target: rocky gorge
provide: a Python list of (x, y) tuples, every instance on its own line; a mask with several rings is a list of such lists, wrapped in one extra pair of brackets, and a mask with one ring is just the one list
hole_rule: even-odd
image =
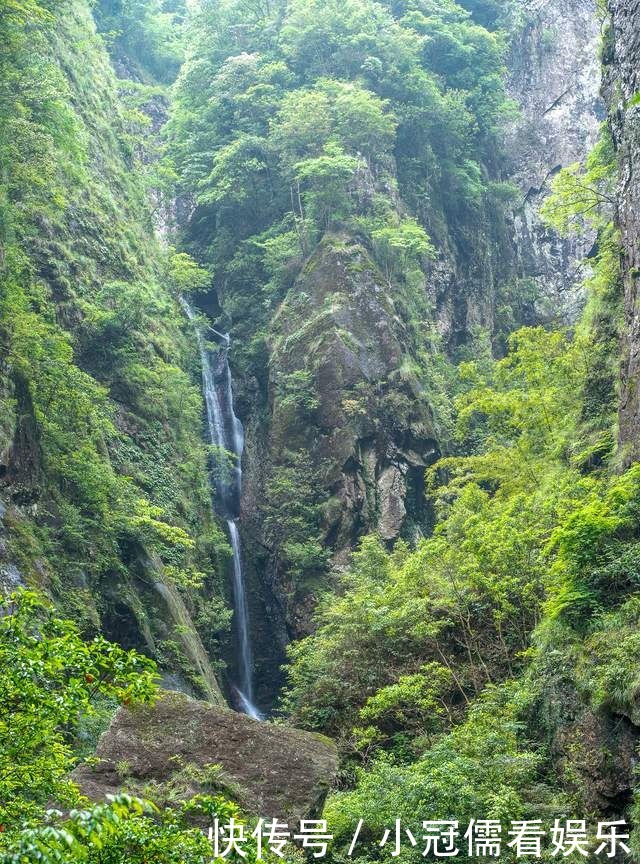
[[(217, 2), (86, 0), (0, 0), (0, 158), (0, 589), (0, 650), (22, 685), (5, 675), (7, 705), (33, 681), (46, 696), (86, 690), (89, 701), (54, 723), (67, 775), (93, 803), (127, 792), (167, 808), (154, 824), (167, 825), (193, 800), (253, 819), (263, 815), (335, 820), (337, 861), (345, 860), (350, 824), (366, 814), (369, 840), (396, 818), (410, 819), (427, 805), (440, 820), (581, 812), (634, 822), (638, 740), (639, 431), (638, 214), (640, 4), (632, 0), (462, 0)], [(39, 605), (20, 639), (8, 621), (32, 590), (66, 621), (52, 623)], [(81, 665), (69, 670), (55, 653), (61, 633)], [(42, 784), (41, 801), (60, 800), (62, 786)], [(112, 667), (82, 650), (112, 652)], [(153, 862), (170, 864), (171, 839)]]

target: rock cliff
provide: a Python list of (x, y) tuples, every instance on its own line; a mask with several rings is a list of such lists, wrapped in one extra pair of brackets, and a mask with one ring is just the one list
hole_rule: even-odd
[[(301, 471), (313, 490), (298, 484), (299, 495), (319, 510), (315, 539), (333, 566), (341, 566), (361, 535), (375, 530), (389, 543), (402, 536), (412, 541), (429, 531), (431, 515), (423, 489), (424, 469), (452, 446), (447, 425), (447, 388), (441, 377), (443, 361), (477, 349), (487, 333), (496, 351), (503, 351), (505, 336), (519, 325), (553, 321), (574, 322), (582, 309), (585, 262), (596, 236), (565, 240), (541, 224), (538, 212), (557, 170), (585, 158), (594, 143), (604, 111), (600, 97), (599, 28), (594, 0), (556, 0), (526, 5), (513, 22), (507, 86), (518, 116), (505, 127), (503, 156), (484, 169), (494, 180), (512, 183), (519, 191), (505, 208), (487, 203), (471, 224), (453, 217), (443, 221), (435, 206), (421, 214), (438, 250), (435, 259), (423, 262), (421, 278), (409, 287), (400, 277), (382, 273), (365, 242), (355, 234), (328, 235), (302, 267), (269, 325), (265, 362), (268, 370), (261, 382), (236, 375), (247, 436), (243, 522), (253, 585), (254, 619), (270, 618), (270, 636), (256, 632), (256, 644), (278, 645), (277, 657), (290, 637), (305, 634), (318, 587), (313, 566), (294, 584), (283, 550), (288, 538), (276, 537), (268, 525), (277, 519), (270, 491), (286, 471), (291, 478)], [(401, 214), (408, 206), (394, 193), (394, 205)], [(381, 191), (370, 177), (368, 196)], [(316, 530), (312, 517), (307, 534)], [(275, 662), (264, 656), (257, 664)]]
[[(179, 685), (223, 702), (206, 643), (217, 628), (208, 625), (199, 633), (193, 620), (215, 607), (222, 611), (222, 585), (202, 591), (178, 587), (175, 556), (166, 570), (169, 534), (161, 538), (155, 529), (172, 526), (191, 550), (197, 537), (209, 547), (198, 564), (215, 582), (216, 548), (224, 554), (226, 543), (212, 521), (194, 340), (166, 276), (166, 257), (155, 237), (145, 186), (143, 159), (133, 146), (143, 114), (128, 112), (103, 41), (96, 33), (91, 8), (79, 0), (57, 5), (46, 35), (33, 32), (30, 58), (21, 62), (30, 107), (22, 106), (23, 92), (16, 93), (7, 139), (14, 135), (19, 152), (3, 175), (13, 207), (2, 202), (0, 253), (0, 590), (10, 591), (22, 583), (46, 591), (67, 615), (80, 621), (86, 633), (102, 632), (123, 644), (152, 654)], [(5, 104), (14, 96), (8, 83)], [(44, 165), (51, 174), (39, 180)], [(18, 119), (28, 113), (30, 126)]]
[(619, 160), (619, 183), (617, 201), (617, 221), (620, 228), (623, 251), (623, 268), (625, 323), (623, 335), (619, 419), (619, 440), (624, 462), (628, 464), (640, 457), (640, 390), (638, 383), (640, 371), (640, 106), (635, 98), (640, 90), (640, 3), (635, 0), (610, 0), (611, 26), (605, 40), (604, 59), (606, 65), (605, 92), (609, 106), (609, 120)]
[(511, 178), (521, 192), (514, 214), (514, 233), (517, 268), (521, 277), (532, 280), (535, 316), (542, 320), (574, 322), (581, 311), (583, 300), (582, 283), (585, 273), (585, 260), (595, 240), (593, 232), (567, 239), (561, 238), (541, 223), (538, 213), (553, 177), (561, 168), (583, 160), (596, 142), (599, 125), (606, 115), (600, 94), (599, 42), (600, 30), (595, 0), (555, 0), (551, 2), (532, 2), (524, 5), (524, 18), (517, 30), (509, 55), (509, 91), (522, 112), (507, 134)]

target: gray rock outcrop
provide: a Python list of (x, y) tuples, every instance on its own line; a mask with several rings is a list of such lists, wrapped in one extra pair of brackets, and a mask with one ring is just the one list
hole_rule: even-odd
[(600, 95), (600, 73), (599, 54), (600, 30), (595, 0), (535, 0), (524, 5), (525, 22), (513, 43), (509, 59), (509, 92), (520, 107), (521, 116), (510, 128), (506, 143), (512, 166), (511, 180), (518, 186), (522, 195), (514, 215), (515, 243), (518, 271), (534, 281), (537, 289), (537, 314), (543, 318), (574, 322), (581, 311), (583, 299), (584, 262), (596, 239), (592, 231), (578, 237), (561, 238), (543, 225), (539, 217), (540, 206), (549, 192), (552, 178), (560, 168), (583, 161), (597, 140), (599, 125), (606, 115)]

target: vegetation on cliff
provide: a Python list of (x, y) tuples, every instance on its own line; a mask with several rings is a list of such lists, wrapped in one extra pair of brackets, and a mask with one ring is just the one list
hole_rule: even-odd
[[(264, 455), (251, 480), (256, 490), (253, 520), (261, 544), (254, 569), (268, 572), (289, 634), (306, 633), (305, 604), (326, 583), (330, 556), (343, 557), (361, 533), (376, 529), (389, 540), (401, 533), (412, 540), (431, 528), (432, 513), (422, 493), (422, 471), (449, 442), (451, 371), (446, 353), (475, 338), (462, 318), (472, 290), (462, 269), (475, 270), (474, 258), (488, 275), (505, 240), (504, 217), (514, 189), (503, 181), (502, 129), (516, 109), (504, 90), (508, 28), (519, 19), (512, 5), (438, 3), (312, 2), (261, 5), (203, 3), (184, 23), (189, 50), (176, 83), (167, 129), (169, 163), (177, 175), (177, 193), (191, 204), (179, 236), (188, 252), (211, 267), (218, 300), (232, 324), (234, 369), (253, 443)], [(315, 486), (292, 519), (281, 518), (282, 493), (302, 465)], [(456, 295), (446, 334), (434, 322), (459, 265)]]
[[(83, 805), (66, 773), (87, 752), (117, 703), (154, 698), (156, 666), (215, 701), (229, 615), (223, 598), (228, 549), (210, 506), (211, 455), (204, 444), (197, 349), (179, 305), (180, 294), (202, 289), (202, 306), (231, 325), (242, 415), (255, 436), (246, 523), (256, 531), (253, 567), (281, 639), (293, 635), (279, 710), (284, 721), (337, 738), (342, 756), (341, 784), (326, 803), (337, 862), (345, 859), (355, 823), (366, 822), (356, 860), (385, 860), (390, 853), (372, 841), (398, 819), (513, 819), (570, 816), (630, 817), (636, 814), (634, 756), (638, 741), (640, 470), (624, 469), (615, 444), (621, 306), (620, 241), (613, 218), (617, 162), (608, 126), (586, 162), (560, 170), (542, 212), (551, 231), (594, 232), (583, 315), (570, 330), (524, 324), (533, 306), (507, 252), (514, 191), (504, 176), (504, 127), (516, 110), (505, 89), (508, 38), (522, 25), (520, 4), (478, 0), (227, 2), (204, 0), (192, 9), (172, 0), (102, 0), (92, 9), (82, 0), (0, 0), (0, 558), (3, 593), (20, 581), (49, 596), (66, 617), (27, 591), (2, 602), (0, 610), (0, 850), (4, 861), (201, 862), (211, 852), (196, 824), (239, 811), (215, 792), (162, 811), (126, 795), (104, 805), (45, 817), (47, 802)], [(163, 231), (175, 219), (177, 252), (158, 243), (150, 198)], [(444, 294), (453, 298), (446, 323), (439, 319)], [(156, 133), (168, 114), (161, 155)]]
[[(188, 676), (196, 674), (180, 633), (171, 632), (171, 616), (149, 589), (153, 582), (170, 582), (183, 589), (193, 615), (206, 617), (208, 639), (228, 623), (214, 574), (217, 556), (226, 550), (224, 539), (211, 517), (201, 422), (202, 408), (193, 343), (178, 315), (176, 269), (154, 239), (139, 145), (144, 115), (122, 107), (110, 62), (84, 3), (45, 4), (27, 2), (2, 4), (0, 134), (2, 236), (0, 240), (2, 366), (0, 456), (6, 549), (2, 551), (25, 583), (45, 589), (90, 632), (102, 629), (130, 646), (145, 647), (169, 665), (183, 665)], [(187, 591), (206, 580), (209, 591)], [(164, 632), (155, 625), (165, 617)]]
[[(585, 166), (570, 166), (559, 174), (545, 206), (546, 219), (560, 230), (583, 230), (587, 218), (599, 235), (583, 320), (571, 334), (528, 327), (512, 333), (505, 358), (475, 360), (458, 365), (458, 394), (454, 402), (459, 455), (439, 460), (427, 475), (438, 513), (434, 533), (413, 551), (398, 543), (391, 553), (373, 536), (364, 540), (336, 596), (327, 594), (317, 613), (315, 633), (290, 648), (291, 667), (283, 708), (307, 728), (328, 729), (342, 740), (353, 789), (333, 796), (326, 809), (336, 824), (343, 826), (345, 847), (356, 815), (374, 828), (427, 809), (435, 818), (471, 820), (478, 813), (505, 820), (566, 811), (629, 815), (634, 787), (633, 763), (623, 763), (606, 728), (634, 720), (636, 644), (639, 477), (637, 465), (617, 476), (613, 430), (621, 301), (619, 241), (608, 208), (615, 179), (615, 161), (607, 127)], [(612, 785), (609, 772), (614, 772), (616, 793), (609, 798), (598, 789)], [(580, 740), (595, 725), (595, 740)]]

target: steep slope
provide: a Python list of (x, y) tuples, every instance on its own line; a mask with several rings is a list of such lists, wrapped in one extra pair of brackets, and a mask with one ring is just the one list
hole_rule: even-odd
[(606, 39), (604, 53), (606, 72), (605, 89), (609, 104), (609, 119), (620, 167), (616, 218), (621, 231), (623, 250), (623, 266), (625, 321), (621, 375), (621, 385), (619, 419), (619, 439), (623, 452), (623, 462), (628, 465), (640, 456), (640, 395), (638, 387), (638, 378), (640, 374), (640, 349), (638, 281), (640, 274), (640, 221), (638, 216), (640, 204), (640, 108), (638, 104), (640, 48), (640, 5), (635, 2), (615, 2), (608, 3), (611, 14), (611, 26)]
[[(597, 819), (637, 821), (638, 677), (638, 570), (640, 485), (637, 463), (619, 474), (620, 464), (632, 461), (637, 435), (633, 398), (638, 376), (633, 364), (634, 342), (634, 218), (635, 64), (639, 18), (634, 4), (611, 4), (612, 22), (603, 19), (606, 100), (611, 102), (610, 129), (603, 125), (596, 145), (581, 163), (560, 170), (540, 215), (562, 233), (578, 234), (565, 248), (573, 255), (582, 246), (589, 258), (582, 263), (587, 304), (572, 332), (526, 327), (512, 335), (505, 358), (491, 362), (481, 355), (459, 367), (462, 385), (455, 403), (462, 454), (439, 461), (430, 476), (439, 511), (434, 535), (412, 552), (397, 546), (390, 555), (370, 537), (355, 555), (335, 597), (320, 605), (314, 636), (292, 647), (285, 706), (301, 725), (341, 735), (346, 758), (365, 765), (350, 789), (331, 798), (326, 813), (342, 825), (364, 812), (367, 823), (380, 828), (399, 812), (408, 821), (427, 808), (439, 818), (477, 819), (477, 813), (528, 814), (545, 822), (545, 812), (597, 813)], [(626, 325), (622, 328), (623, 388), (621, 442), (616, 453), (615, 434), (622, 264), (625, 281)], [(629, 855), (619, 848), (615, 861), (637, 860), (639, 832), (634, 828)], [(568, 45), (585, 21), (577, 18), (566, 24)], [(611, 206), (619, 175), (618, 212)], [(559, 284), (570, 272), (558, 271)], [(627, 89), (621, 97), (620, 73)]]
[(512, 41), (508, 61), (508, 88), (521, 110), (521, 115), (507, 132), (510, 177), (521, 191), (514, 214), (514, 235), (518, 270), (522, 279), (530, 279), (533, 317), (549, 323), (574, 323), (580, 316), (584, 301), (585, 260), (593, 248), (596, 239), (593, 231), (576, 236), (560, 237), (539, 219), (539, 211), (554, 178), (563, 167), (583, 162), (597, 140), (599, 126), (606, 113), (600, 94), (600, 68), (599, 61), (600, 23), (595, 0), (556, 0), (550, 3), (526, 3), (524, 17)]
[(583, 254), (595, 239), (564, 240), (541, 223), (538, 213), (556, 170), (585, 157), (597, 134), (599, 112), (595, 5), (587, 0), (556, 0), (523, 8), (518, 4), (461, 3), (380, 4), (354, 1), (340, 6), (296, 3), (262, 10), (205, 3), (191, 22), (190, 52), (178, 82), (169, 130), (183, 207), (182, 241), (190, 252), (213, 267), (215, 292), (201, 305), (235, 334), (231, 358), (238, 395), (238, 409), (246, 429), (243, 534), (248, 556), (258, 665), (268, 690), (288, 639), (306, 634), (317, 596), (363, 534), (377, 530), (389, 544), (400, 538), (413, 542), (431, 532), (434, 514), (423, 484), (424, 469), (454, 447), (450, 401), (456, 386), (452, 362), (475, 353), (504, 352), (507, 335), (520, 324), (575, 319), (580, 313)]
[[(72, 0), (45, 6), (15, 4), (3, 13), (0, 75), (2, 83), (0, 148), (2, 152), (1, 329), (3, 352), (1, 379), (0, 493), (2, 500), (2, 571), (4, 588), (26, 583), (47, 590), (68, 614), (80, 620), (88, 632), (100, 630), (127, 646), (140, 648), (158, 658), (164, 669), (215, 701), (222, 699), (207, 648), (215, 654), (218, 636), (228, 624), (217, 568), (227, 545), (211, 517), (195, 339), (179, 311), (174, 270), (155, 240), (140, 158), (139, 136), (146, 134), (143, 114), (122, 108), (112, 68), (86, 2)], [(202, 639), (193, 621), (202, 622)]]

